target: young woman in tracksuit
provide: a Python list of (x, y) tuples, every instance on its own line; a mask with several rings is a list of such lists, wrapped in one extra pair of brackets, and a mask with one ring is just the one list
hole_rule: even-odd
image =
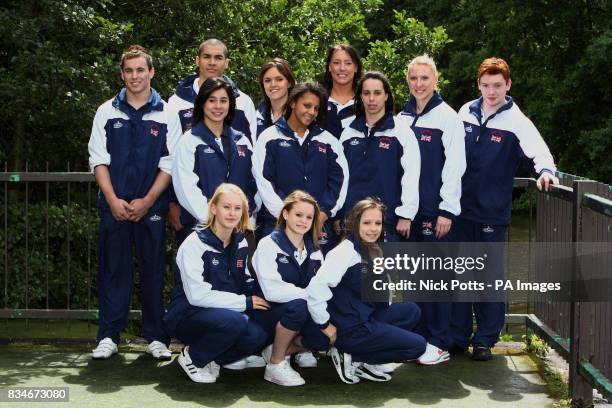
[[(553, 158), (545, 142), (532, 122), (522, 112), (507, 93), (512, 85), (508, 63), (501, 58), (487, 58), (480, 64), (477, 77), (478, 87), (482, 96), (478, 99), (467, 103), (459, 110), (459, 117), (464, 123), (467, 167), (462, 179), (461, 215), (457, 218), (453, 233), (453, 240), (460, 242), (500, 243), (505, 241), (505, 232), (510, 222), (513, 182), (516, 171), (521, 162), (525, 164), (538, 176), (537, 188), (548, 190), (551, 184), (558, 184), (558, 180), (554, 175), (556, 168)], [(473, 347), (472, 356), (474, 360), (486, 361), (491, 359), (491, 348), (498, 340), (505, 320), (505, 302), (500, 302), (454, 303), (451, 329), (454, 345), (458, 351), (466, 351), (470, 343)], [(496, 265), (490, 265), (494, 260), (490, 256), (486, 272), (488, 279), (503, 279), (503, 262), (500, 257), (495, 258)], [(473, 336), (473, 312), (476, 318), (477, 329)]]
[(181, 219), (182, 229), (176, 232), (178, 246), (189, 235), (195, 226), (206, 222), (208, 214), (208, 201), (220, 183), (228, 182), (238, 185), (244, 192), (248, 198), (251, 212), (255, 207), (256, 184), (252, 174), (252, 147), (245, 135), (236, 131), (230, 127), (235, 111), (236, 100), (231, 87), (222, 77), (207, 78), (200, 87), (194, 104), (193, 117), (193, 126), (181, 137), (173, 155), (172, 179), (175, 192), (181, 207)]
[(287, 61), (281, 58), (275, 58), (262, 66), (259, 75), (259, 83), (263, 98), (263, 102), (257, 107), (257, 138), (267, 128), (271, 126), (283, 117), (288, 96), (295, 84), (294, 76), (291, 67)]
[(333, 244), (327, 240), (327, 233), (331, 228), (331, 222), (325, 222), (334, 217), (344, 202), (348, 180), (348, 170), (342, 148), (337, 139), (317, 126), (315, 119), (322, 121), (326, 98), (325, 91), (316, 83), (303, 83), (295, 86), (289, 96), (284, 117), (263, 132), (257, 142), (253, 162), (253, 170), (259, 193), (265, 207), (260, 218), (262, 224), (258, 228), (257, 235), (259, 239), (272, 231), (282, 208), (284, 198), (295, 190), (303, 190), (312, 195), (321, 206), (320, 221), (325, 226), (320, 244), (324, 254)]
[(412, 331), (420, 320), (420, 310), (414, 302), (406, 302), (389, 305), (389, 303), (369, 303), (361, 300), (363, 272), (374, 258), (382, 256), (381, 246), (384, 218), (384, 206), (376, 199), (368, 198), (357, 202), (347, 219), (347, 237), (327, 255), (325, 262), (312, 279), (306, 290), (308, 294), (308, 307), (314, 322), (320, 325), (321, 329), (326, 329), (331, 325), (337, 332), (336, 346), (331, 349), (332, 359), (342, 381), (351, 384), (358, 382), (360, 377), (375, 381), (388, 381), (392, 377), (378, 365), (415, 359), (422, 355), (427, 347), (425, 339)]
[(250, 228), (247, 199), (243, 192), (234, 184), (220, 184), (209, 202), (207, 223), (190, 234), (179, 248), (176, 259), (179, 275), (175, 277), (176, 283), (164, 321), (168, 334), (182, 341), (185, 346), (178, 358), (179, 364), (194, 382), (214, 383), (219, 375), (219, 365), (235, 362), (261, 350), (267, 338), (267, 333), (258, 325), (250, 320), (245, 312), (254, 309), (266, 310), (270, 307), (265, 300), (253, 294), (254, 282), (247, 270), (248, 246), (243, 234)]
[[(399, 116), (408, 119), (420, 148), (421, 160), (421, 174), (419, 182), (419, 209), (411, 229), (410, 242), (432, 242), (449, 241), (449, 234), (454, 218), (460, 214), (461, 178), (465, 170), (465, 136), (463, 126), (456, 112), (444, 102), (437, 90), (438, 74), (435, 63), (431, 57), (423, 55), (413, 59), (408, 65), (406, 78), (411, 95)], [(452, 307), (451, 302), (418, 302), (422, 313), (417, 332), (423, 335), (428, 341), (430, 348), (420, 362), (425, 364), (449, 359), (448, 351), (452, 344), (450, 329)]]
[(361, 77), (363, 68), (358, 52), (354, 47), (348, 44), (337, 44), (330, 47), (327, 54), (323, 84), (327, 91), (329, 96), (327, 103), (327, 112), (323, 128), (329, 132), (337, 138), (340, 138), (343, 130), (354, 120), (355, 114), (355, 107), (354, 100), (358, 83)]
[(296, 361), (299, 367), (316, 367), (317, 361), (309, 350), (328, 350), (330, 340), (312, 321), (308, 312), (306, 301), (306, 287), (322, 263), (324, 257), (318, 247), (318, 241), (320, 228), (318, 204), (310, 194), (297, 189), (285, 198), (276, 229), (259, 242), (253, 258), (253, 267), (257, 276), (257, 281), (265, 298), (270, 304), (270, 311), (254, 311), (250, 314), (253, 320), (260, 324), (269, 334), (269, 342), (273, 342), (261, 353), (268, 362), (264, 379), (281, 385), (292, 386), (305, 384), (303, 378), (291, 368), (285, 357), (296, 353)]
[(344, 214), (348, 213), (358, 201), (367, 197), (377, 197), (388, 209), (385, 222), (385, 240), (390, 241), (398, 241), (409, 237), (411, 221), (415, 216), (419, 207), (419, 192), (420, 156), (418, 144), (407, 120), (393, 115), (393, 97), (388, 79), (380, 72), (367, 72), (362, 78), (357, 88), (356, 109), (357, 115), (354, 121), (343, 132), (340, 140), (348, 163), (350, 177), (346, 199), (344, 205)]

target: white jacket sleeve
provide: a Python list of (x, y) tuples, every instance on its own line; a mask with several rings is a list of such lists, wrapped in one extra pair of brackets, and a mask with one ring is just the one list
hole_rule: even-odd
[(298, 287), (291, 283), (284, 281), (277, 268), (276, 256), (278, 252), (278, 248), (269, 236), (261, 240), (254, 254), (252, 264), (257, 276), (258, 282), (266, 300), (278, 303), (285, 303), (297, 299), (306, 299), (307, 295), (305, 289)]
[(331, 217), (335, 217), (337, 213), (343, 206), (345, 202), (348, 187), (349, 175), (348, 163), (345, 156), (343, 147), (338, 140), (331, 134), (327, 133), (329, 136), (328, 141), (332, 149), (337, 156), (336, 163), (342, 171), (342, 176), (343, 178), (338, 197), (333, 208), (331, 210)]
[(310, 282), (306, 289), (307, 295), (307, 303), (310, 314), (313, 320), (317, 324), (322, 325), (328, 322), (330, 318), (327, 308), (327, 303), (333, 296), (331, 289), (337, 286), (349, 268), (355, 264), (361, 262), (361, 256), (355, 251), (352, 243), (348, 240), (344, 240), (327, 254), (326, 258), (322, 265)]
[(205, 250), (204, 246), (199, 239), (194, 235), (190, 235), (180, 247), (177, 253), (176, 261), (180, 271), (184, 291), (187, 299), (191, 305), (199, 307), (210, 308), (221, 308), (241, 312), (246, 310), (246, 296), (224, 291), (213, 290), (211, 285), (203, 279), (204, 267), (202, 257)]
[(158, 165), (159, 169), (170, 175), (172, 174), (172, 155), (177, 144), (181, 137), (182, 131), (179, 117), (175, 110), (170, 108), (168, 104), (164, 102), (164, 110), (167, 120), (167, 125), (166, 146), (169, 154), (160, 158)]
[(194, 142), (194, 136), (188, 131), (182, 137), (176, 147), (173, 155), (172, 178), (173, 187), (179, 203), (184, 208), (200, 223), (206, 222), (208, 215), (208, 200), (197, 185), (199, 180), (198, 175), (194, 172), (195, 156), (195, 149), (197, 146)]
[(254, 145), (257, 138), (257, 111), (251, 98), (247, 95), (243, 94), (245, 98), (244, 106), (244, 113), (247, 120), (249, 124), (249, 128), (251, 135), (251, 140)]
[(404, 172), (401, 181), (401, 205), (395, 209), (396, 215), (403, 218), (413, 220), (419, 208), (419, 183), (421, 163), (420, 150), (417, 140), (406, 119), (396, 119), (396, 123), (402, 123), (402, 131), (398, 136), (399, 140), (403, 147), (403, 154), (400, 160), (400, 164)]
[(267, 145), (275, 136), (277, 131), (275, 127), (271, 126), (265, 130), (255, 144), (255, 151), (253, 157), (253, 175), (257, 184), (257, 188), (264, 205), (267, 209), (274, 217), (278, 218), (283, 205), (282, 199), (277, 195), (271, 180), (266, 179), (263, 174), (266, 159), (271, 160), (274, 158), (268, 158)]
[(461, 179), (466, 169), (465, 146), (465, 132), (463, 124), (457, 115), (454, 111), (449, 113), (443, 130), (442, 141), (444, 147), (445, 161), (442, 171), (442, 186), (440, 191), (440, 195), (442, 200), (439, 206), (440, 210), (446, 211), (458, 216), (461, 211), (460, 203), (461, 195)]
[(516, 136), (517, 136), (519, 140), (520, 146), (526, 157), (533, 160), (535, 172), (539, 174), (543, 171), (547, 170), (554, 174), (556, 167), (551, 152), (537, 129), (531, 120), (521, 113), (522, 118), (517, 126)]
[(105, 128), (106, 114), (104, 113), (106, 109), (105, 103), (99, 107), (94, 118), (92, 128), (90, 139), (88, 143), (89, 159), (89, 165), (92, 172), (93, 172), (95, 167), (99, 165), (104, 165), (109, 166), (111, 162), (111, 157), (106, 147), (107, 139)]

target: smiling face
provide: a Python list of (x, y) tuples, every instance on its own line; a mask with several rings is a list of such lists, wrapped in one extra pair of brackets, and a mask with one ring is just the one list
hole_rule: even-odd
[(431, 98), (436, 88), (437, 82), (437, 78), (430, 66), (423, 64), (417, 64), (411, 67), (407, 75), (407, 80), (411, 94), (416, 100), (418, 106), (424, 107)]
[(365, 80), (363, 83), (360, 97), (361, 97), (364, 106), (366, 117), (371, 117), (378, 118), (383, 116), (385, 112), (385, 105), (388, 98), (388, 94), (385, 91), (383, 82), (378, 79), (371, 78)]
[(209, 78), (222, 76), (229, 64), (229, 59), (225, 57), (224, 48), (219, 45), (212, 45), (208, 44), (203, 47), (200, 53), (196, 58), (196, 65), (198, 66), (200, 75), (201, 82)]
[(313, 205), (307, 202), (299, 201), (294, 204), (290, 210), (283, 210), (282, 215), (286, 223), (285, 231), (288, 235), (303, 236), (311, 229), (314, 219), (315, 210)]
[(240, 223), (243, 211), (243, 204), (240, 196), (232, 192), (225, 192), (220, 195), (219, 199), (216, 204), (211, 204), (210, 211), (215, 216), (213, 228), (218, 231), (222, 230), (233, 231), (238, 225)]
[(145, 57), (140, 56), (135, 58), (125, 59), (123, 65), (121, 72), (121, 77), (125, 84), (127, 91), (133, 95), (139, 95), (145, 92), (150, 92), (150, 84), (155, 72), (153, 68), (149, 68)]
[(379, 209), (375, 208), (371, 208), (364, 211), (360, 219), (359, 226), (359, 235), (362, 241), (369, 243), (375, 243), (379, 238), (382, 232), (383, 226), (383, 217), (382, 213)]
[(511, 81), (509, 78), (507, 83), (502, 74), (498, 73), (493, 75), (487, 74), (482, 75), (478, 81), (478, 86), (483, 98), (483, 104), (487, 107), (492, 109), (495, 111), (505, 103), (505, 97), (511, 86)]
[(308, 128), (318, 115), (320, 107), (320, 100), (318, 96), (310, 92), (306, 92), (295, 101), (291, 103), (291, 115), (288, 121), (290, 125), (294, 124), (299, 127)]
[(352, 83), (358, 67), (347, 52), (341, 49), (338, 49), (333, 52), (329, 65), (329, 69), (332, 79), (333, 84), (344, 85)]
[(289, 83), (286, 77), (281, 74), (277, 68), (273, 67), (265, 72), (262, 79), (264, 89), (266, 94), (271, 101), (285, 101), (288, 95)]
[(204, 119), (205, 124), (210, 128), (215, 127), (222, 124), (229, 111), (230, 103), (229, 97), (225, 89), (220, 88), (211, 93), (203, 105)]

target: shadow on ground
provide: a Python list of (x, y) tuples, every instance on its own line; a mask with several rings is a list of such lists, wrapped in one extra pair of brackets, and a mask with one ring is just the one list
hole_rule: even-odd
[(27, 386), (66, 386), (70, 388), (70, 401), (81, 406), (131, 406), (155, 407), (160, 406), (197, 406), (224, 407), (233, 405), (298, 406), (306, 405), (371, 407), (378, 406), (460, 406), (473, 407), (520, 406), (533, 407), (550, 406), (553, 400), (548, 397), (546, 387), (530, 357), (519, 351), (501, 351), (489, 362), (473, 362), (466, 356), (453, 356), (450, 362), (442, 365), (425, 367), (412, 364), (401, 364), (389, 383), (364, 382), (352, 386), (341, 384), (329, 359), (321, 358), (317, 369), (299, 369), (308, 384), (293, 388), (273, 385), (263, 380), (263, 368), (237, 372), (223, 369), (218, 382), (214, 384), (197, 384), (190, 381), (175, 360), (161, 363), (144, 354), (132, 352), (122, 353), (106, 361), (92, 361), (85, 346), (39, 346), (17, 345), (0, 346), (0, 385), (4, 387)]

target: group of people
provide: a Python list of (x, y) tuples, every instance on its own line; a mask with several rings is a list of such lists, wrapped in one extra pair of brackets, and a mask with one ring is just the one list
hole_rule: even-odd
[[(414, 360), (427, 366), (448, 361), (452, 353), (466, 353), (471, 344), (473, 360), (488, 361), (504, 322), (504, 303), (397, 302), (370, 303), (361, 299), (362, 269), (382, 254), (381, 242), (503, 242), (510, 219), (513, 177), (522, 162), (536, 175), (539, 189), (558, 183), (554, 161), (539, 132), (508, 95), (511, 85), (509, 65), (501, 58), (487, 58), (478, 69), (477, 82), (481, 97), (464, 105), (457, 114), (437, 91), (438, 73), (434, 61), (426, 55), (415, 57), (407, 66), (406, 79), (411, 95), (400, 114), (395, 114), (393, 94), (388, 79), (378, 71), (364, 72), (357, 50), (347, 43), (329, 48), (322, 85), (314, 82), (296, 83), (290, 64), (278, 57), (263, 65), (258, 78), (264, 100), (258, 108), (224, 73), (229, 63), (227, 46), (216, 38), (202, 42), (195, 59), (199, 72), (182, 80), (167, 104), (150, 85), (155, 72), (149, 51), (133, 45), (121, 57), (121, 75), (126, 87), (97, 110), (89, 144), (90, 164), (100, 188), (98, 205), (101, 211), (98, 282), (100, 326), (93, 358), (107, 359), (118, 351), (119, 333), (125, 328), (133, 286), (133, 245), (140, 269), (143, 335), (148, 342), (146, 352), (159, 359), (170, 359), (169, 342), (172, 336), (186, 345), (176, 360), (194, 382), (212, 383), (218, 378), (221, 366), (231, 370), (265, 366), (265, 380), (291, 387), (305, 382), (290, 362), (292, 354), (298, 367), (316, 367), (315, 352), (328, 352), (342, 381), (352, 385), (360, 380), (389, 381), (394, 367), (390, 363)], [(177, 246), (172, 302), (164, 309), (165, 218), (174, 229)], [(473, 333), (473, 315), (478, 327)]]

